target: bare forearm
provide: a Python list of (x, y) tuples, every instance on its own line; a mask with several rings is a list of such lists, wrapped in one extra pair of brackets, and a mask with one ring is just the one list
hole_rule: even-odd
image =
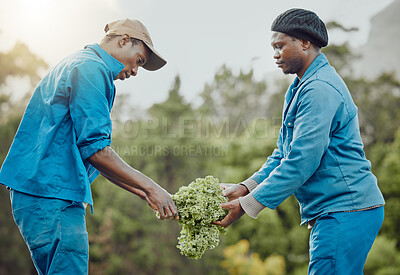
[(139, 189), (145, 193), (147, 193), (152, 189), (156, 188), (156, 183), (146, 176), (140, 172), (134, 169), (127, 164), (114, 152), (112, 148), (107, 146), (102, 150), (89, 157), (88, 161), (108, 179), (117, 185), (129, 191), (134, 191), (130, 188)]
[(107, 176), (103, 174), (104, 177), (114, 184), (121, 188), (126, 190), (127, 191), (136, 195), (143, 199), (147, 198), (146, 197), (146, 194), (141, 190), (125, 184), (121, 182), (118, 182), (113, 179), (112, 179)]
[(160, 186), (148, 177), (128, 165), (113, 151), (111, 147), (108, 146), (94, 154), (87, 160), (108, 179), (115, 184), (139, 196), (143, 199), (146, 200), (151, 208), (158, 211), (160, 215), (160, 219), (167, 219), (176, 218), (178, 214), (176, 206), (173, 201), (170, 194)]

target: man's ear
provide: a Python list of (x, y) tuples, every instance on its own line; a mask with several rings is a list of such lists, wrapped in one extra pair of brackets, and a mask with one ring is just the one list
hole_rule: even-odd
[(301, 45), (303, 49), (304, 50), (308, 50), (312, 45), (310, 41), (305, 40), (301, 40)]
[(125, 34), (119, 39), (118, 44), (121, 48), (122, 47), (129, 43), (130, 42), (130, 38), (129, 35)]

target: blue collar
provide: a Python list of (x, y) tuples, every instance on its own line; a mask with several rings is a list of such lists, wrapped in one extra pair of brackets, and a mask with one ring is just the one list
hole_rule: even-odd
[(327, 64), (328, 64), (328, 61), (326, 57), (323, 53), (321, 53), (316, 57), (312, 63), (307, 69), (300, 81), (297, 77), (295, 80), (295, 86), (301, 85), (303, 83), (315, 73), (318, 69)]
[(115, 79), (117, 75), (121, 72), (125, 65), (110, 55), (110, 54), (100, 47), (100, 45), (96, 43), (97, 44), (92, 44), (85, 46), (85, 49), (89, 48), (90, 49), (94, 51), (103, 61), (110, 69), (112, 73), (113, 79)]
[(289, 104), (292, 99), (293, 95), (301, 85), (315, 73), (318, 69), (327, 64), (329, 64), (327, 59), (324, 54), (321, 53), (316, 57), (312, 63), (307, 69), (302, 78), (300, 80), (297, 76), (291, 85), (288, 90), (288, 91), (285, 96), (286, 103)]

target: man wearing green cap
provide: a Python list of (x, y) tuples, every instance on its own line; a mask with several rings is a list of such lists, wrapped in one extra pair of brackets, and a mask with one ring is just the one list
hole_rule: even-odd
[(152, 71), (160, 69), (167, 63), (155, 50), (148, 31), (142, 23), (136, 20), (125, 19), (107, 24), (105, 28), (106, 35), (100, 44), (93, 44), (64, 59), (52, 68), (37, 86), (27, 107), (12, 145), (0, 171), (0, 183), (7, 186), (10, 192), (13, 214), (16, 223), (30, 251), (32, 259), (39, 274), (88, 274), (88, 239), (85, 222), (85, 208), (87, 204), (93, 205), (90, 185), (100, 173), (112, 182), (144, 199), (154, 211), (158, 211), (161, 219), (173, 219), (177, 217), (177, 210), (169, 193), (148, 177), (126, 164), (110, 147), (112, 128), (110, 114), (116, 93), (114, 83), (116, 79), (123, 80), (137, 74), (139, 67)]
[(306, 224), (312, 229), (310, 235), (310, 255), (309, 274), (361, 274), (369, 251), (382, 225), (384, 212), (384, 199), (378, 187), (376, 178), (371, 171), (371, 165), (365, 156), (358, 123), (357, 109), (345, 84), (320, 50), (328, 44), (328, 35), (324, 22), (313, 12), (302, 9), (290, 9), (277, 17), (271, 27), (273, 33), (271, 42), (277, 66), (286, 74), (296, 74), (297, 76), (286, 93), (282, 117), (282, 125), (277, 143), (277, 147), (261, 168), (248, 179), (236, 185), (224, 185), (224, 193), (231, 200), (221, 206), (230, 210), (227, 216), (216, 224), (226, 227), (239, 218), (245, 213), (254, 218), (266, 207), (274, 209), (293, 193), (300, 204), (301, 224)]

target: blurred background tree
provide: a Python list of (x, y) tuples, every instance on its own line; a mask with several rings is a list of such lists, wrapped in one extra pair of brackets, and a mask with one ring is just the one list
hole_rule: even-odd
[(237, 244), (230, 246), (226, 247), (223, 252), (225, 259), (221, 264), (229, 273), (229, 275), (284, 275), (286, 271), (285, 266), (285, 261), (283, 257), (276, 255), (272, 255), (263, 261), (257, 253), (249, 253), (249, 248), (250, 246), (248, 240), (240, 240)]
[(204, 88), (200, 95), (202, 102), (203, 102), (197, 110), (200, 115), (204, 115), (212, 119), (213, 122), (218, 123), (225, 122), (228, 134), (239, 134), (246, 128), (246, 124), (256, 117), (265, 117), (267, 111), (265, 107), (268, 101), (268, 96), (266, 93), (266, 81), (254, 81), (252, 69), (247, 73), (241, 71), (237, 76), (224, 64), (216, 73), (212, 83), (206, 83)]
[[(40, 69), (47, 69), (47, 64), (33, 53), (29, 49), (24, 43), (17, 42), (11, 50), (5, 53), (0, 52), (0, 162), (3, 162), (14, 137), (27, 102), (28, 95), (21, 100), (16, 101), (13, 97), (13, 90), (6, 86), (11, 79), (16, 79), (20, 81), (27, 77), (32, 87), (40, 80)], [(29, 253), (16, 225), (14, 224), (11, 212), (9, 193), (5, 188), (0, 188), (0, 206), (2, 210), (0, 214), (0, 274), (36, 274)]]

